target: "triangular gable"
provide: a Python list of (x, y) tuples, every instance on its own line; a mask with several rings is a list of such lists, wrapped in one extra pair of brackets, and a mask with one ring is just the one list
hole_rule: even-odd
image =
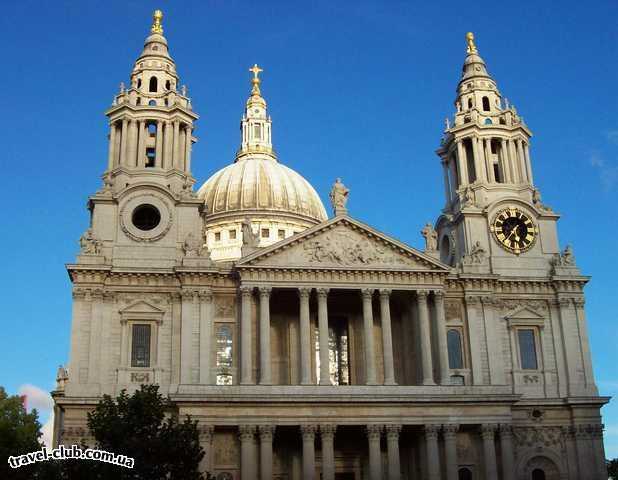
[(120, 310), (120, 313), (140, 313), (163, 314), (165, 311), (143, 300), (139, 300), (135, 302)]
[(532, 308), (528, 306), (521, 306), (506, 314), (504, 318), (508, 320), (537, 320), (545, 318), (543, 315)]
[(247, 255), (237, 263), (237, 267), (259, 266), (289, 268), (380, 269), (417, 270), (449, 272), (450, 268), (433, 258), (348, 216), (338, 216), (270, 246)]

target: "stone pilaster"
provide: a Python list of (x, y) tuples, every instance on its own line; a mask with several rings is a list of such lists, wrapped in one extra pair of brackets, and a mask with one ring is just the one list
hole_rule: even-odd
[(433, 367), (431, 341), (431, 333), (428, 308), (427, 302), (428, 292), (420, 289), (417, 293), (417, 302), (419, 317), (419, 330), (421, 347), (422, 363), (423, 385), (435, 385), (433, 377)]
[(446, 480), (458, 480), (458, 466), (456, 446), (457, 433), (459, 429), (459, 425), (455, 424), (445, 424), (443, 428), (444, 445), (446, 468)]
[(253, 288), (246, 286), (240, 286), (241, 306), (241, 323), (240, 327), (241, 349), (241, 375), (240, 384), (253, 384), (252, 337), (252, 314), (251, 303)]
[(312, 383), (311, 378), (311, 341), (310, 318), (310, 310), (309, 301), (311, 290), (312, 289), (303, 287), (298, 290), (300, 302), (300, 355), (301, 385), (308, 385)]
[(331, 385), (329, 366), (329, 339), (328, 316), (328, 296), (329, 290), (325, 288), (321, 288), (317, 290), (318, 302), (318, 319), (320, 359), (320, 385)]
[(200, 444), (204, 450), (205, 454), (200, 463), (200, 471), (205, 472), (212, 472), (213, 466), (214, 451), (213, 447), (214, 427), (213, 425), (201, 424), (198, 427), (198, 431)]
[(200, 384), (212, 384), (211, 365), (210, 361), (212, 349), (213, 325), (213, 296), (211, 291), (209, 289), (199, 292), (200, 307), (199, 342), (199, 374)]
[(468, 324), (470, 348), (472, 379), (473, 385), (484, 385), (483, 364), (484, 349), (482, 345), (484, 336), (481, 317), (482, 307), (480, 301), (480, 297), (476, 296), (466, 296), (466, 311), (468, 320)]
[(481, 434), (483, 445), (484, 468), (485, 474), (485, 478), (490, 479), (498, 478), (497, 473), (496, 453), (495, 446), (495, 434), (497, 427), (495, 424), (483, 424), (481, 427)]
[(275, 430), (275, 426), (269, 425), (260, 425), (259, 428), (260, 452), (260, 480), (272, 480), (273, 470), (273, 438)]
[(369, 460), (369, 480), (382, 480), (381, 444), (381, 434), (383, 429), (382, 425), (371, 424), (366, 426), (366, 432), (368, 440)]
[(440, 473), (439, 452), (438, 441), (439, 425), (425, 425), (424, 430), (425, 434), (427, 462), (427, 480), (440, 480)]
[(396, 385), (394, 373), (393, 347), (392, 342), (391, 314), (390, 309), (390, 297), (391, 291), (387, 289), (382, 289), (380, 292), (380, 306), (382, 330), (383, 353), (384, 361), (384, 385)]
[(317, 429), (316, 425), (309, 425), (305, 424), (300, 426), (302, 438), (302, 443), (303, 457), (302, 462), (303, 470), (303, 480), (315, 480), (315, 433)]
[(385, 429), (386, 431), (387, 448), (388, 468), (388, 480), (401, 480), (401, 468), (399, 444), (399, 437), (402, 429), (402, 425), (386, 425)]
[(321, 480), (335, 480), (335, 468), (334, 445), (334, 437), (336, 430), (336, 425), (332, 424), (324, 424), (319, 427), (320, 431), (322, 448), (322, 473)]
[(256, 463), (254, 457), (254, 438), (256, 431), (256, 425), (239, 425), (239, 437), (241, 445), (241, 479), (253, 479), (257, 478)]
[(448, 354), (447, 335), (445, 314), (444, 305), (444, 291), (438, 290), (434, 292), (434, 297), (436, 317), (436, 327), (439, 356), (440, 376), (440, 382), (442, 385), (446, 385), (450, 384), (450, 371), (448, 361)]
[(363, 324), (365, 369), (366, 373), (365, 379), (367, 385), (373, 385), (377, 384), (376, 375), (375, 354), (372, 301), (373, 289), (364, 289), (361, 291), (363, 311)]
[(259, 289), (260, 295), (260, 380), (260, 385), (268, 385), (272, 384), (271, 364), (271, 350), (270, 327), (270, 303), (271, 287), (262, 287)]
[(514, 458), (513, 435), (512, 426), (508, 424), (501, 424), (499, 427), (499, 433), (501, 450), (502, 468), (503, 476), (504, 480), (515, 480), (515, 463)]

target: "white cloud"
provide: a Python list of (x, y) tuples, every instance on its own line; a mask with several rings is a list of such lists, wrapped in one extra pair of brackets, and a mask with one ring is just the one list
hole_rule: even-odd
[(43, 413), (48, 412), (53, 409), (53, 400), (48, 392), (32, 384), (24, 384), (19, 387), (18, 392), (19, 395), (23, 395), (27, 396), (26, 403), (28, 410), (36, 408), (39, 413)]
[(614, 189), (618, 184), (618, 166), (609, 163), (597, 152), (592, 152), (589, 157), (589, 161), (593, 168), (598, 169), (600, 180), (604, 191), (608, 192)]
[(51, 448), (52, 446), (53, 427), (54, 423), (54, 415), (52, 411), (46, 423), (42, 426), (41, 431), (43, 435), (40, 440), (44, 443), (46, 447)]

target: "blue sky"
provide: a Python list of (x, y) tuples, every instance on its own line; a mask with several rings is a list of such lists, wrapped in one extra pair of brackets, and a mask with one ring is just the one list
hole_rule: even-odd
[[(187, 84), (199, 120), (193, 165), (199, 186), (213, 172), (231, 162), (239, 141), (239, 121), (250, 86), (247, 68), (257, 61), (264, 68), (262, 89), (274, 121), (273, 139), (281, 160), (304, 175), (315, 186), (326, 204), (331, 182), (339, 175), (351, 190), (350, 214), (412, 245), (421, 247), (420, 227), (437, 216), (444, 202), (440, 160), (434, 155), (447, 115), (452, 115), (454, 95), (465, 53), (465, 32), (475, 31), (478, 48), (503, 93), (516, 107), (534, 133), (531, 152), (535, 180), (545, 202), (563, 215), (559, 225), (560, 242), (573, 244), (579, 267), (593, 278), (586, 290), (589, 327), (596, 376), (602, 395), (618, 394), (616, 307), (616, 257), (618, 182), (618, 26), (617, 1), (503, 2), (317, 1), (313, 2), (210, 0), (206, 1), (6, 2), (0, 20), (3, 69), (0, 79), (3, 113), (0, 117), (3, 221), (0, 238), (3, 265), (0, 352), (0, 383), (12, 392), (37, 388), (51, 390), (58, 364), (67, 362), (71, 309), (70, 283), (63, 264), (74, 261), (79, 236), (87, 226), (86, 198), (100, 187), (107, 154), (105, 111), (139, 54), (155, 7), (165, 10), (164, 28), (183, 83)], [(603, 408), (608, 457), (618, 457), (618, 405)]]

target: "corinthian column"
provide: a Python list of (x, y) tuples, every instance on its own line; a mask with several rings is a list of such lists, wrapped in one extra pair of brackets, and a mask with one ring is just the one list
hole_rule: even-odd
[(387, 446), (388, 468), (388, 480), (400, 480), (401, 478), (400, 453), (399, 448), (399, 438), (402, 427), (399, 425), (387, 425), (386, 428)]
[(336, 425), (330, 424), (320, 425), (320, 430), (322, 449), (322, 473), (321, 480), (335, 480), (335, 469), (334, 446), (334, 437), (336, 429)]
[(329, 340), (328, 317), (327, 299), (329, 290), (325, 288), (321, 288), (317, 290), (318, 300), (318, 317), (319, 339), (320, 373), (320, 385), (331, 385), (329, 366)]
[(365, 346), (365, 356), (366, 378), (366, 385), (376, 385), (375, 351), (374, 346), (373, 321), (373, 314), (372, 301), (373, 289), (362, 289), (363, 315), (364, 334)]
[(450, 373), (448, 359), (448, 354), (447, 333), (444, 306), (444, 292), (437, 290), (439, 291), (434, 291), (434, 297), (437, 326), (437, 334), (440, 370), (440, 382), (442, 385), (446, 385), (450, 383)]
[[(440, 480), (439, 448), (438, 447), (438, 435), (439, 427), (436, 425), (425, 425), (426, 452), (427, 454), (427, 470), (428, 480)], [(487, 477), (494, 479), (495, 477)]]
[(380, 305), (382, 329), (383, 357), (384, 357), (384, 385), (396, 385), (394, 374), (394, 368), (391, 324), (390, 301), (390, 290), (382, 289), (380, 292)]
[(256, 425), (239, 425), (239, 436), (241, 444), (241, 480), (250, 479), (255, 479), (257, 476), (254, 454), (254, 437), (256, 430)]
[(260, 452), (260, 480), (272, 480), (273, 470), (273, 452), (272, 445), (275, 427), (271, 425), (261, 425), (259, 428)]
[(192, 130), (190, 125), (186, 125), (185, 132), (185, 141), (184, 148), (185, 146), (184, 158), (185, 156), (184, 170), (189, 174), (191, 167), (191, 158), (192, 140), (191, 142), (192, 134)]
[(241, 302), (241, 330), (240, 334), (241, 340), (241, 384), (252, 384), (252, 330), (251, 307), (252, 287), (240, 286)]
[(212, 348), (211, 344), (213, 323), (213, 307), (212, 303), (213, 299), (211, 290), (200, 292), (200, 315), (199, 338), (199, 376), (201, 384), (211, 384), (211, 367), (210, 360)]
[(371, 424), (366, 426), (366, 431), (368, 439), (369, 455), (369, 476), (370, 480), (382, 480), (381, 446), (380, 447), (381, 435), (383, 429), (383, 425), (373, 425)]
[(485, 471), (485, 478), (490, 479), (498, 478), (497, 474), (496, 455), (494, 439), (496, 429), (496, 425), (492, 424), (483, 424), (481, 427), (481, 433), (483, 444), (484, 467)]
[(129, 120), (126, 118), (122, 119), (121, 136), (121, 153), (119, 162), (121, 166), (122, 165), (128, 166), (129, 164), (128, 160), (129, 150)]
[(195, 312), (197, 304), (197, 292), (187, 291), (182, 291), (181, 324), (181, 347), (180, 351), (181, 357), (181, 383), (186, 384), (193, 383), (193, 351), (192, 338), (195, 316)]
[(210, 472), (213, 467), (213, 450), (212, 446), (213, 440), (214, 426), (202, 424), (198, 426), (199, 440), (201, 445), (205, 452), (205, 454), (200, 463), (200, 470), (203, 472)]
[(268, 385), (272, 384), (271, 371), (271, 356), (270, 333), (270, 301), (271, 287), (262, 287), (259, 289), (260, 293), (260, 381), (259, 383), (263, 385)]
[(307, 385), (311, 384), (311, 365), (310, 346), (311, 342), (310, 325), (310, 313), (309, 300), (311, 289), (303, 287), (298, 289), (300, 301), (300, 339), (301, 373), (301, 385)]
[(172, 155), (173, 147), (173, 125), (171, 121), (165, 121), (164, 136), (163, 160), (162, 164), (162, 168), (167, 169), (173, 168), (173, 153)]
[(108, 170), (112, 170), (114, 166), (116, 153), (116, 128), (115, 123), (111, 123), (110, 126), (109, 142), (108, 159)]
[(443, 426), (443, 430), (445, 449), (446, 473), (446, 480), (458, 480), (458, 470), (456, 446), (456, 437), (459, 426), (455, 424), (448, 424)]
[(302, 437), (303, 463), (303, 480), (314, 480), (315, 476), (315, 437), (316, 425), (302, 425), (300, 426)]
[(433, 378), (433, 367), (432, 358), (429, 316), (427, 302), (428, 293), (421, 290), (417, 292), (417, 300), (419, 316), (419, 332), (421, 339), (422, 368), (423, 378), (423, 385), (435, 385)]
[(163, 123), (160, 119), (157, 123), (155, 145), (155, 165), (158, 169), (163, 167)]
[(502, 468), (504, 480), (515, 480), (515, 474), (514, 455), (512, 426), (507, 424), (501, 424), (499, 427), (499, 432), (501, 448)]
[(173, 160), (172, 162), (173, 168), (180, 169), (180, 121), (176, 119), (173, 123)]

